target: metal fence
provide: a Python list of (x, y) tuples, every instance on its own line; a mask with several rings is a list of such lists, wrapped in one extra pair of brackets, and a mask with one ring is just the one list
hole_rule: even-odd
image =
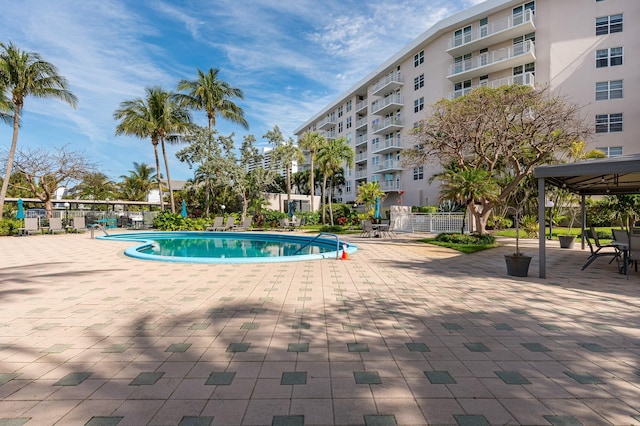
[(460, 233), (464, 222), (465, 226), (464, 232), (469, 232), (468, 225), (468, 221), (464, 221), (465, 214), (461, 213), (402, 213), (391, 219), (395, 221), (395, 230), (401, 232), (447, 233), (449, 232)]

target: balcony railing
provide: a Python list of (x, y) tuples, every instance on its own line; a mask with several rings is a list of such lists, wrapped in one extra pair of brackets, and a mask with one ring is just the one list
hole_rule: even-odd
[(358, 129), (363, 127), (367, 125), (368, 121), (366, 117), (364, 118), (359, 119), (356, 121), (356, 125), (355, 128)]
[(377, 122), (372, 125), (373, 133), (381, 132), (387, 129), (403, 128), (403, 122), (401, 118), (397, 117), (388, 117), (381, 121), (382, 122)]
[(396, 107), (403, 106), (403, 97), (398, 94), (394, 95), (388, 96), (382, 99), (378, 99), (371, 104), (371, 114), (384, 114), (387, 109), (397, 109)]
[(366, 178), (367, 176), (367, 169), (365, 168), (366, 169), (359, 170), (355, 172), (355, 178), (358, 179)]
[(400, 182), (396, 181), (388, 181), (384, 180), (386, 181), (381, 181), (379, 182), (381, 186), (383, 191), (388, 192), (400, 191), (402, 189), (401, 186)]
[(355, 112), (359, 112), (362, 110), (367, 108), (368, 104), (367, 98), (363, 100), (356, 103)]
[(367, 160), (368, 154), (367, 152), (364, 152), (356, 154), (355, 159), (356, 162), (360, 162), (365, 161)]
[(327, 139), (335, 139), (336, 137), (336, 131), (334, 130), (327, 132), (321, 132), (321, 136), (322, 136)]
[(500, 79), (491, 81), (484, 84), (476, 85), (451, 92), (449, 94), (449, 99), (454, 99), (463, 96), (467, 94), (474, 89), (482, 86), (486, 86), (492, 88), (497, 88), (506, 85), (525, 85), (535, 87), (535, 77), (533, 73), (527, 72), (528, 73), (521, 74)]
[(316, 128), (319, 129), (324, 130), (322, 129), (327, 129), (336, 125), (336, 121), (335, 118), (327, 117), (326, 117), (316, 124)]
[(479, 70), (480, 75), (495, 71), (490, 67), (494, 65), (495, 70), (508, 66), (507, 62), (512, 59), (516, 59), (527, 54), (535, 55), (535, 48), (534, 44), (530, 39), (523, 43), (519, 43), (507, 48), (504, 48), (482, 54), (476, 57), (451, 64), (449, 68), (449, 77), (457, 76), (475, 70)]
[(358, 146), (364, 144), (366, 144), (368, 140), (368, 135), (366, 134), (358, 136), (357, 136), (355, 140), (355, 145)]
[(380, 172), (390, 170), (402, 170), (403, 168), (402, 164), (400, 161), (396, 160), (386, 160), (376, 165), (375, 170), (375, 172)]
[(399, 137), (391, 139), (387, 139), (381, 140), (377, 146), (373, 148), (373, 154), (382, 154), (387, 152), (391, 152), (400, 150), (404, 148), (402, 139)]
[[(523, 12), (490, 22), (486, 25), (474, 29), (470, 32), (455, 35), (449, 40), (448, 47), (449, 53), (456, 53), (451, 50), (464, 50), (469, 51), (472, 44), (477, 44), (478, 41), (500, 35), (504, 36), (505, 41), (513, 37), (513, 30), (521, 31), (525, 29), (517, 27), (526, 26), (528, 32), (535, 28), (534, 19), (535, 15), (529, 8)], [(486, 46), (477, 46), (473, 45), (471, 50), (475, 50)]]
[(391, 92), (397, 88), (403, 85), (403, 78), (400, 72), (391, 72), (386, 75), (375, 83), (372, 88), (372, 94), (378, 96), (386, 94)]

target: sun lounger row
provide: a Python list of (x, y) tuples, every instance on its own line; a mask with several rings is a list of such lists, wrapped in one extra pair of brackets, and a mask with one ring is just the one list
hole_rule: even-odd
[(241, 225), (235, 225), (235, 219), (233, 216), (229, 216), (225, 222), (223, 217), (216, 217), (213, 224), (205, 229), (208, 231), (212, 231), (216, 232), (225, 231), (245, 231), (250, 229), (252, 224), (252, 217), (245, 217)]
[(50, 224), (45, 227), (40, 225), (40, 219), (36, 217), (32, 218), (24, 218), (24, 227), (19, 228), (17, 235), (22, 235), (27, 236), (27, 235), (47, 233), (52, 234), (70, 232), (82, 232), (86, 231), (85, 218), (83, 217), (74, 217), (69, 226), (65, 227), (63, 224), (62, 218), (50, 218), (48, 222)]

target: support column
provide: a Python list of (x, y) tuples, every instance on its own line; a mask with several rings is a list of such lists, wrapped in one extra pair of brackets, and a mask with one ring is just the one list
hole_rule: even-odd
[(538, 181), (538, 211), (539, 233), (539, 278), (546, 278), (546, 242), (545, 233), (546, 229), (545, 220), (545, 202), (546, 198), (545, 189), (545, 178), (539, 178)]

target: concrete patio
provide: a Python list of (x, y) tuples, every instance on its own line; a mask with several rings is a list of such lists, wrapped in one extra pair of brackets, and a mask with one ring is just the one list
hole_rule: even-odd
[(127, 258), (121, 253), (130, 243), (93, 240), (88, 233), (76, 235), (47, 235), (0, 239), (0, 425), (319, 425), (342, 424), (391, 425), (481, 425), (488, 424), (577, 425), (640, 424), (640, 275), (632, 270), (628, 280), (603, 258), (581, 272), (587, 251), (559, 249), (557, 241), (549, 243), (546, 281), (537, 278), (537, 241), (523, 241), (524, 251), (534, 256), (528, 279), (507, 277), (503, 255), (514, 251), (510, 245), (468, 256), (416, 242), (425, 235), (400, 235), (395, 240), (344, 238), (360, 247), (348, 260), (242, 265), (207, 265), (149, 262)]

